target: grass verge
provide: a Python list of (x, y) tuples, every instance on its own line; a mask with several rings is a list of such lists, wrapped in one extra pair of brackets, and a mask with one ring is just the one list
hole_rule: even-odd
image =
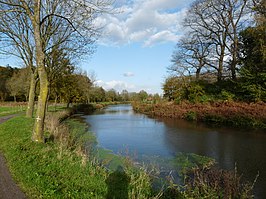
[(62, 150), (59, 145), (54, 143), (38, 144), (31, 142), (31, 131), (33, 124), (33, 120), (22, 117), (18, 117), (10, 120), (1, 125), (0, 126), (0, 147), (6, 158), (10, 169), (15, 179), (29, 198), (104, 198), (107, 191), (107, 186), (105, 182), (107, 174), (103, 168), (88, 163), (85, 167), (81, 163), (83, 159), (70, 150)]

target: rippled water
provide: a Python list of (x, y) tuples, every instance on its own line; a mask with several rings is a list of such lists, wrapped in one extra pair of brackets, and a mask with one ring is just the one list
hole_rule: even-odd
[(193, 153), (211, 157), (215, 159), (221, 168), (228, 169), (234, 169), (236, 164), (239, 173), (243, 174), (243, 178), (253, 181), (259, 171), (259, 177), (255, 185), (255, 190), (256, 198), (266, 198), (266, 158), (265, 154), (266, 148), (266, 133), (260, 132), (251, 132), (246, 130), (219, 129), (207, 128), (206, 126), (193, 124), (188, 122), (171, 119), (153, 119), (141, 114), (135, 114), (130, 105), (117, 105), (110, 106), (91, 115), (85, 116), (87, 122), (90, 126), (90, 130), (95, 133), (100, 147), (112, 150), (116, 153), (127, 150), (135, 153), (140, 157), (146, 156), (173, 157), (178, 153)]

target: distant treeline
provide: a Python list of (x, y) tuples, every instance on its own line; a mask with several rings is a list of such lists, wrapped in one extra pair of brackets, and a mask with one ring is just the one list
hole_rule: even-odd
[[(113, 89), (107, 90), (103, 89), (102, 87), (96, 86), (86, 72), (76, 72), (69, 66), (61, 71), (56, 70), (56, 75), (54, 75), (53, 71), (50, 71), (49, 76), (50, 81), (49, 88), (49, 100), (58, 102), (63, 103), (77, 103), (100, 102), (113, 102), (117, 101), (122, 102), (132, 101), (159, 100), (160, 98), (159, 94), (152, 95), (143, 90), (139, 92), (129, 92), (126, 90), (124, 90), (120, 93)], [(27, 101), (28, 99), (30, 84), (30, 68), (17, 68), (9, 66), (3, 67), (0, 66), (0, 101)], [(38, 81), (37, 83), (36, 96), (38, 96), (39, 90)]]

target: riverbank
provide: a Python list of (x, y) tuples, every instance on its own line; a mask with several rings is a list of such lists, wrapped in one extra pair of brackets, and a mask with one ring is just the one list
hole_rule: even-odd
[[(187, 185), (187, 191), (180, 190), (181, 186), (174, 184), (167, 185), (161, 190), (154, 192), (152, 184), (151, 172), (143, 167), (134, 167), (129, 160), (126, 164), (117, 166), (116, 170), (110, 170), (105, 168), (103, 164), (90, 151), (91, 146), (95, 143), (95, 138), (92, 133), (88, 133), (86, 124), (80, 122), (72, 119), (63, 121), (60, 119), (69, 113), (49, 113), (47, 116), (46, 126), (46, 137), (47, 142), (43, 144), (34, 143), (30, 140), (34, 120), (21, 116), (11, 119), (0, 125), (0, 149), (6, 157), (9, 168), (15, 180), (28, 198), (113, 198), (110, 196), (118, 196), (115, 198), (128, 198), (132, 199), (137, 198), (165, 198), (181, 196), (184, 198), (197, 198), (202, 193), (196, 193), (194, 188), (190, 186), (189, 181)], [(208, 190), (216, 193), (217, 198), (219, 190), (215, 190), (210, 186)], [(223, 173), (228, 174), (223, 171), (218, 178), (223, 179)], [(237, 194), (242, 193), (239, 189)], [(213, 172), (212, 168), (207, 170)], [(198, 173), (202, 170), (196, 170)], [(219, 187), (224, 190), (223, 186)], [(191, 181), (191, 184), (195, 181)]]
[(181, 102), (180, 104), (176, 104), (173, 102), (164, 102), (156, 104), (142, 103), (136, 102), (132, 104), (134, 111), (148, 115), (154, 117), (166, 117), (170, 118), (183, 119), (191, 121), (200, 122), (215, 126), (224, 126), (240, 128), (261, 129), (266, 129), (266, 103), (262, 102), (256, 103), (232, 102), (225, 102), (203, 103), (197, 103), (195, 104), (187, 102)]
[[(84, 156), (79, 143), (86, 135), (86, 141), (89, 136), (84, 134), (87, 127), (76, 121), (72, 121), (67, 124), (71, 126), (71, 142), (65, 137), (59, 142), (54, 142), (50, 141), (44, 144), (39, 144), (31, 142), (31, 130), (33, 126), (33, 120), (21, 116), (8, 120), (0, 126), (0, 149), (6, 157), (9, 168), (15, 180), (28, 198), (106, 198), (106, 195), (113, 191), (109, 189), (113, 181), (118, 179), (108, 180), (109, 176), (115, 172), (110, 172), (103, 167), (94, 157)], [(128, 182), (127, 191), (129, 198), (148, 198), (152, 194), (148, 176), (144, 172), (140, 171), (137, 172), (129, 168), (125, 167), (122, 174), (130, 177), (131, 181)], [(120, 170), (115, 173), (120, 175)]]

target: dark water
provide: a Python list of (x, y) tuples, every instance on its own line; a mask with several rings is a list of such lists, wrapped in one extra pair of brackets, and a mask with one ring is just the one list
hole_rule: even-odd
[(112, 150), (117, 153), (127, 150), (136, 154), (140, 157), (144, 156), (174, 157), (178, 152), (189, 153), (194, 153), (200, 155), (208, 156), (214, 158), (220, 167), (226, 169), (234, 169), (237, 164), (238, 173), (243, 174), (243, 178), (253, 181), (259, 171), (259, 177), (255, 185), (255, 192), (256, 198), (266, 198), (266, 133), (260, 132), (251, 132), (247, 130), (217, 129), (208, 128), (205, 126), (196, 125), (188, 122), (170, 119), (153, 119), (141, 114), (134, 113), (130, 105), (118, 105), (114, 106), (110, 106), (105, 109), (96, 112), (92, 115), (85, 116), (87, 122), (90, 126), (90, 130), (95, 132), (100, 147)]

